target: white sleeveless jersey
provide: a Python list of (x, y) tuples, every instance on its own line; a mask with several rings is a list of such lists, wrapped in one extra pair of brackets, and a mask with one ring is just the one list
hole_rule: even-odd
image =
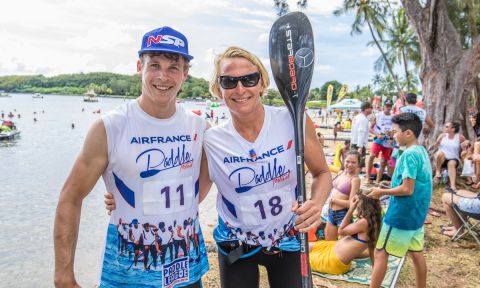
[[(260, 133), (254, 143), (249, 142), (239, 135), (230, 121), (206, 131), (204, 145), (208, 161), (210, 177), (215, 183), (218, 189), (217, 204), (217, 210), (221, 219), (220, 224), (226, 226), (236, 238), (251, 245), (261, 245), (267, 247), (274, 245), (282, 239), (277, 239), (273, 242), (266, 237), (262, 239), (259, 235), (275, 235), (274, 230), (281, 231), (292, 227), (294, 216), (291, 207), (296, 198), (296, 175), (294, 135), (293, 125), (288, 110), (265, 106), (265, 119)], [(223, 241), (216, 236), (216, 241)]]
[(140, 240), (142, 236), (143, 230), (143, 228), (139, 226), (137, 227), (136, 228), (134, 224), (131, 229), (131, 235), (134, 243)]
[[(174, 221), (181, 224), (186, 220), (196, 218), (198, 209), (198, 181), (200, 170), (203, 137), (206, 126), (205, 120), (177, 105), (175, 114), (168, 119), (159, 119), (152, 117), (142, 110), (137, 101), (130, 101), (102, 117), (106, 131), (108, 148), (108, 165), (103, 175), (107, 191), (113, 192), (117, 209), (113, 211), (108, 230), (100, 283), (101, 287), (133, 286), (148, 283), (157, 287), (174, 287), (179, 284), (184, 285), (194, 283), (209, 269), (206, 257), (194, 254), (188, 254), (173, 260), (167, 255), (164, 265), (155, 269), (159, 271), (144, 271), (142, 266), (131, 266), (132, 260), (118, 253), (117, 245), (111, 235), (111, 226), (121, 218), (123, 222), (129, 224), (138, 222), (141, 232), (144, 222), (158, 227), (159, 222), (164, 222), (166, 227), (173, 226)], [(137, 241), (140, 237), (132, 224), (132, 234)], [(200, 249), (205, 251), (203, 240)]]
[(392, 128), (392, 119), (394, 115), (393, 114), (387, 115), (384, 114), (384, 112), (380, 112), (375, 115), (375, 125), (374, 129), (376, 132), (383, 133), (385, 134), (386, 132), (391, 130)]
[(161, 245), (166, 245), (173, 242), (172, 241), (173, 237), (172, 232), (166, 229), (163, 232), (160, 228), (157, 232), (161, 240)]
[(412, 105), (408, 105), (400, 108), (400, 112), (403, 113), (407, 113), (407, 112), (416, 114), (420, 119), (423, 125), (427, 116), (427, 115), (425, 110), (419, 107)]
[(143, 245), (154, 245), (155, 243), (155, 235), (152, 229), (150, 227), (149, 231), (144, 230), (143, 233)]

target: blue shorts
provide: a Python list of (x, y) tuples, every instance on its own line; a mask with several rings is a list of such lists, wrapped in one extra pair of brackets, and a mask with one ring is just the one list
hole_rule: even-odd
[(346, 215), (348, 211), (348, 209), (346, 208), (338, 210), (332, 210), (330, 207), (328, 210), (328, 216), (327, 221), (331, 224), (335, 226), (339, 226)]
[(465, 212), (476, 214), (480, 214), (480, 198), (476, 197), (477, 198), (467, 198), (459, 196), (457, 206), (459, 209)]

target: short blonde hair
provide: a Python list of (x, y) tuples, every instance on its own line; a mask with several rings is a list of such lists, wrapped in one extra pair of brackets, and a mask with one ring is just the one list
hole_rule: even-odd
[(212, 78), (209, 85), (210, 91), (212, 95), (218, 98), (222, 99), (221, 91), (220, 86), (218, 80), (220, 72), (220, 68), (221, 62), (225, 59), (238, 57), (243, 58), (249, 61), (258, 68), (260, 75), (260, 82), (262, 86), (261, 95), (262, 96), (270, 84), (269, 77), (267, 70), (258, 57), (246, 50), (239, 47), (232, 46), (227, 48), (224, 52), (216, 56), (214, 63), (214, 70)]

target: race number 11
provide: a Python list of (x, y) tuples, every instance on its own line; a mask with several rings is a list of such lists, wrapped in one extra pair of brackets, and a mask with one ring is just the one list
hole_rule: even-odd
[[(165, 208), (170, 208), (170, 186), (165, 186), (162, 190), (161, 188), (161, 193), (162, 195), (165, 194)], [(182, 206), (184, 205), (184, 199), (183, 184), (182, 184), (178, 186), (176, 190), (177, 193), (180, 193), (180, 199), (179, 203), (181, 207)]]

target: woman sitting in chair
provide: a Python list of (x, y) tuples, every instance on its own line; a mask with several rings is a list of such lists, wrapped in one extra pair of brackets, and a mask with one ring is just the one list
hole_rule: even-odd
[[(360, 192), (350, 200), (351, 203), (347, 213), (338, 229), (338, 234), (343, 237), (337, 241), (330, 241), (322, 240), (316, 242), (310, 253), (310, 263), (312, 271), (336, 275), (346, 273), (350, 269), (352, 261), (357, 258), (362, 258), (366, 256), (364, 252), (368, 249), (368, 251), (373, 264), (373, 255), (375, 246), (381, 227), (381, 210), (380, 201), (375, 199), (370, 198)], [(352, 215), (356, 209), (358, 219), (353, 223), (351, 223)]]
[(464, 212), (474, 214), (478, 214), (480, 219), (480, 194), (475, 193), (467, 190), (461, 190), (455, 191), (451, 189), (447, 188), (447, 192), (442, 195), (442, 201), (443, 205), (448, 217), (453, 224), (453, 226), (442, 227), (441, 232), (444, 235), (451, 237), (455, 236), (459, 232), (463, 232), (457, 230), (461, 229), (463, 223), (458, 214), (453, 210), (452, 203), (458, 207), (459, 212)]
[(436, 148), (438, 147), (439, 149), (435, 156), (435, 172), (434, 181), (437, 182), (441, 179), (441, 172), (442, 168), (447, 168), (449, 178), (450, 182), (450, 187), (454, 190), (456, 190), (456, 170), (460, 163), (460, 155), (461, 143), (465, 141), (465, 137), (459, 133), (460, 128), (460, 124), (455, 122), (448, 122), (445, 126), (444, 133), (440, 134), (437, 140), (432, 146)]

